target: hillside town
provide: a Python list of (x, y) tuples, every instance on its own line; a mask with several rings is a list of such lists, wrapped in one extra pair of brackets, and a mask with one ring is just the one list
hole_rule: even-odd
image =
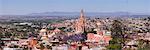
[(89, 19), (91, 18), (86, 18), (86, 15), (83, 10), (81, 10), (80, 15), (78, 19), (70, 19), (62, 20), (58, 22), (50, 23), (41, 23), (23, 22), (4, 23), (0, 23), (0, 46), (1, 50), (129, 50), (145, 50), (149, 48), (150, 48), (150, 17), (146, 18), (128, 18), (124, 19), (118, 18), (97, 18)]

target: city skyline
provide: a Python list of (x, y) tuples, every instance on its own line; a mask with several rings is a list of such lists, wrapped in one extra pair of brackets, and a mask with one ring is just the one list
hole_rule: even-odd
[(148, 0), (0, 0), (1, 4), (0, 5), (0, 15), (17, 15), (28, 14), (33, 13), (48, 12), (79, 12), (79, 10), (83, 9), (87, 11), (85, 12), (126, 12), (141, 13), (148, 13), (146, 14), (150, 13), (150, 1)]

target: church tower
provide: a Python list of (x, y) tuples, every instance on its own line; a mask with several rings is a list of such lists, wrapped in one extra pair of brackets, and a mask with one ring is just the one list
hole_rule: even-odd
[(83, 33), (85, 30), (85, 24), (86, 22), (83, 10), (83, 8), (80, 13), (80, 17), (76, 23), (76, 24), (75, 28), (77, 33)]

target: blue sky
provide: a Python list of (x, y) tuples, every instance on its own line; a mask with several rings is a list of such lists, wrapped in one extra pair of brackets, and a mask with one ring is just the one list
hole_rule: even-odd
[(9, 15), (7, 14), (16, 15), (27, 14), (32, 13), (47, 12), (61, 11), (62, 12), (79, 12), (81, 8), (82, 9), (83, 9), (87, 12), (114, 12), (123, 11), (128, 12), (143, 13), (150, 13), (150, 0), (0, 0), (0, 14), (3, 14), (7, 15), (5, 14)]

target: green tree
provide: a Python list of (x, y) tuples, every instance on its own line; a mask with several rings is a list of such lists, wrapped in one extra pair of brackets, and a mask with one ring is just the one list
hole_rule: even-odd
[(42, 44), (40, 44), (40, 50), (44, 50), (45, 46)]
[(149, 50), (150, 46), (150, 44), (146, 44), (142, 47), (138, 47), (138, 50)]
[(148, 21), (150, 21), (150, 15), (148, 18)]
[(114, 38), (110, 41), (110, 45), (106, 47), (110, 50), (121, 50), (121, 49), (123, 46), (125, 40), (124, 35), (124, 26), (122, 22), (118, 20), (114, 20), (112, 24), (111, 30), (112, 34), (112, 38)]
[(9, 38), (13, 35), (9, 32), (6, 32), (5, 35), (8, 39)]
[(3, 33), (0, 33), (0, 38), (3, 37)]
[(123, 31), (124, 27), (123, 29), (124, 25), (118, 20), (114, 20), (112, 24), (111, 30), (112, 34), (112, 36), (113, 38), (118, 37), (116, 38), (121, 37), (122, 37), (122, 36), (124, 32), (123, 33), (124, 29)]
[(148, 40), (139, 40), (138, 43), (139, 41), (138, 46), (138, 50), (149, 50), (150, 46), (150, 44)]

